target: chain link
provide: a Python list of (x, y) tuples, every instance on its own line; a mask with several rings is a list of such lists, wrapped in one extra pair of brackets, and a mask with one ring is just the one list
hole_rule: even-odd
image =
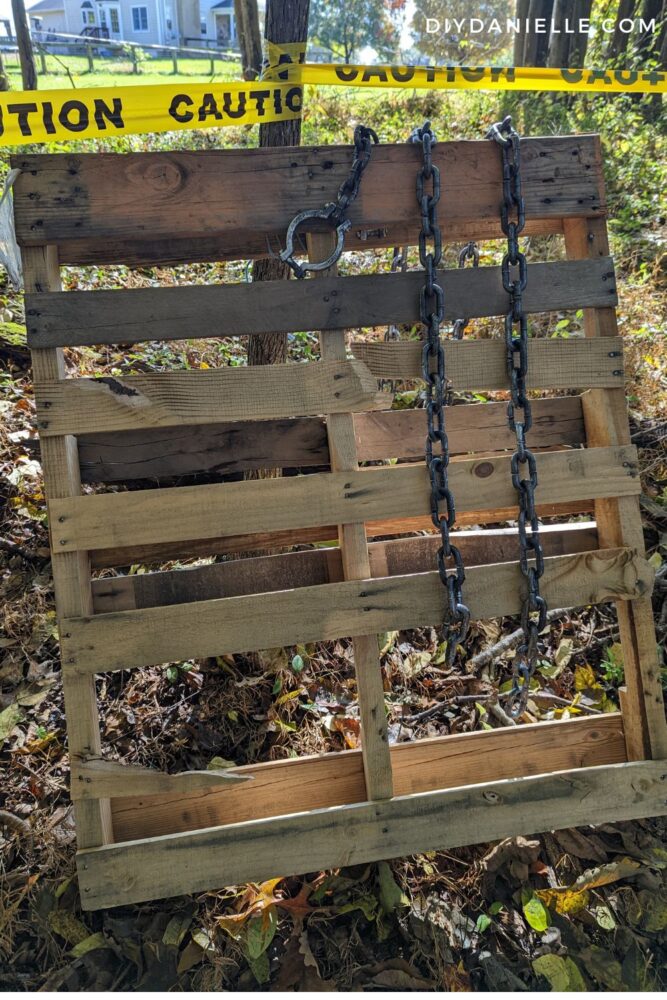
[(454, 499), (448, 484), (449, 453), (444, 410), (447, 394), (444, 348), (440, 338), (440, 325), (444, 316), (444, 290), (437, 280), (437, 269), (442, 259), (442, 238), (437, 216), (437, 207), (440, 197), (440, 170), (432, 161), (432, 147), (436, 140), (428, 122), (413, 131), (410, 141), (422, 145), (423, 162), (417, 174), (416, 192), (421, 215), (421, 228), (419, 236), (419, 258), (425, 273), (425, 283), (420, 292), (420, 318), (426, 333), (422, 354), (422, 373), (426, 386), (425, 395), (428, 433), (425, 446), (425, 456), (431, 484), (431, 515), (433, 524), (440, 531), (441, 545), (436, 559), (440, 578), (447, 591), (448, 610), (446, 620), (449, 627), (447, 661), (451, 665), (456, 655), (458, 644), (464, 640), (468, 630), (470, 613), (463, 601), (464, 568), (460, 550), (450, 541), (450, 532), (455, 523), (456, 515)]
[[(479, 249), (475, 241), (470, 241), (460, 250), (458, 258), (458, 265), (459, 269), (465, 268), (467, 260), (472, 260), (474, 269), (479, 267), (480, 255)], [(459, 340), (463, 338), (467, 326), (469, 322), (469, 318), (457, 318), (453, 325), (452, 335), (454, 339)]]
[(503, 286), (509, 295), (509, 308), (504, 321), (507, 370), (510, 382), (511, 398), (508, 404), (508, 423), (516, 438), (516, 449), (511, 459), (512, 483), (518, 494), (519, 506), (518, 528), (521, 570), (527, 582), (527, 595), (521, 608), (521, 624), (523, 637), (513, 661), (513, 684), (510, 694), (509, 713), (512, 718), (519, 718), (526, 709), (531, 681), (537, 665), (539, 634), (547, 623), (547, 605), (540, 593), (539, 581), (544, 571), (544, 557), (539, 535), (539, 522), (535, 506), (535, 491), (538, 485), (536, 458), (526, 445), (525, 437), (532, 425), (531, 405), (527, 395), (528, 354), (527, 349), (528, 335), (527, 320), (521, 300), (527, 283), (527, 261), (519, 246), (519, 237), (525, 225), (525, 211), (521, 184), (520, 137), (512, 125), (511, 117), (507, 116), (502, 122), (493, 125), (486, 136), (501, 146), (503, 199), (500, 214), (502, 229), (508, 240), (501, 268)]
[[(297, 278), (304, 278), (307, 272), (323, 271), (334, 265), (340, 258), (344, 246), (345, 234), (352, 224), (345, 217), (347, 211), (358, 194), (362, 176), (370, 161), (373, 144), (377, 144), (380, 140), (373, 129), (360, 124), (354, 130), (354, 141), (355, 153), (350, 172), (339, 188), (336, 201), (326, 204), (322, 209), (306, 210), (297, 214), (291, 221), (286, 234), (286, 249), (280, 253), (279, 258), (291, 268)], [(299, 227), (311, 220), (325, 220), (336, 230), (337, 242), (335, 248), (327, 258), (319, 262), (309, 262), (299, 263), (294, 256), (295, 251), (294, 246)]]

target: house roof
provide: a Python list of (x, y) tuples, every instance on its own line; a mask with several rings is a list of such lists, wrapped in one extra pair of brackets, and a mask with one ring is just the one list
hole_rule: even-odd
[(40, 0), (28, 9), (26, 13), (31, 14), (42, 12), (49, 12), (64, 11), (64, 2), (59, 2), (59, 0)]
[(222, 9), (227, 9), (233, 7), (233, 0), (219, 0), (219, 2), (212, 5), (211, 10)]

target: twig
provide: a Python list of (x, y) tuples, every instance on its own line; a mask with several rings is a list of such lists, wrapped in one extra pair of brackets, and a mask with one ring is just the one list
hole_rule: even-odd
[[(467, 668), (472, 671), (489, 663), (502, 653), (509, 649), (517, 643), (523, 635), (523, 630), (519, 628), (503, 638), (493, 645), (483, 650), (471, 659), (468, 663)], [(547, 616), (547, 623), (571, 612), (572, 608), (559, 608), (548, 611)]]
[(44, 557), (32, 552), (20, 545), (8, 539), (0, 538), (0, 551), (5, 551), (9, 554), (18, 556), (29, 562), (44, 563), (49, 561), (49, 557)]
[(20, 833), (32, 839), (33, 833), (32, 829), (28, 823), (20, 818), (9, 812), (0, 809), (0, 825), (14, 832)]

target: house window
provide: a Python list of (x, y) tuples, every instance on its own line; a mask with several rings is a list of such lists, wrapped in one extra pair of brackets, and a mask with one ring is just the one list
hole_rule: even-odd
[(200, 31), (201, 35), (206, 35), (207, 33), (207, 23), (205, 19), (201, 19), (200, 26)]
[(95, 15), (93, 11), (83, 10), (82, 15), (83, 25), (95, 25)]
[(132, 7), (132, 14), (133, 30), (136, 32), (143, 32), (148, 31), (148, 16), (147, 7), (143, 6)]
[(110, 29), (113, 34), (120, 34), (120, 21), (119, 10), (114, 7), (110, 7), (109, 9)]

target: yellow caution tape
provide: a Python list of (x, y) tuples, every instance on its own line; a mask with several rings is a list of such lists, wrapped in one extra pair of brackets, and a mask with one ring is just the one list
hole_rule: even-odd
[(0, 94), (0, 146), (79, 139), (102, 138), (122, 134), (171, 131), (290, 120), (301, 116), (302, 89), (290, 83), (257, 81), (245, 83), (202, 83), (91, 88), (71, 90), (10, 92)]
[(48, 91), (10, 92), (0, 93), (0, 146), (106, 137), (121, 134), (197, 129), (289, 120), (300, 117), (303, 85), (463, 90), (564, 91), (584, 93), (666, 93), (667, 74), (657, 70), (610, 70), (494, 67), (376, 66), (305, 63), (304, 43), (280, 45), (268, 42), (261, 80), (252, 82), (143, 85)]
[(306, 85), (462, 90), (565, 91), (584, 93), (667, 93), (667, 73), (659, 70), (565, 69), (530, 67), (467, 67), (319, 64), (306, 64), (304, 43), (279, 44), (268, 42), (266, 48), (262, 78), (266, 80), (299, 83)]

